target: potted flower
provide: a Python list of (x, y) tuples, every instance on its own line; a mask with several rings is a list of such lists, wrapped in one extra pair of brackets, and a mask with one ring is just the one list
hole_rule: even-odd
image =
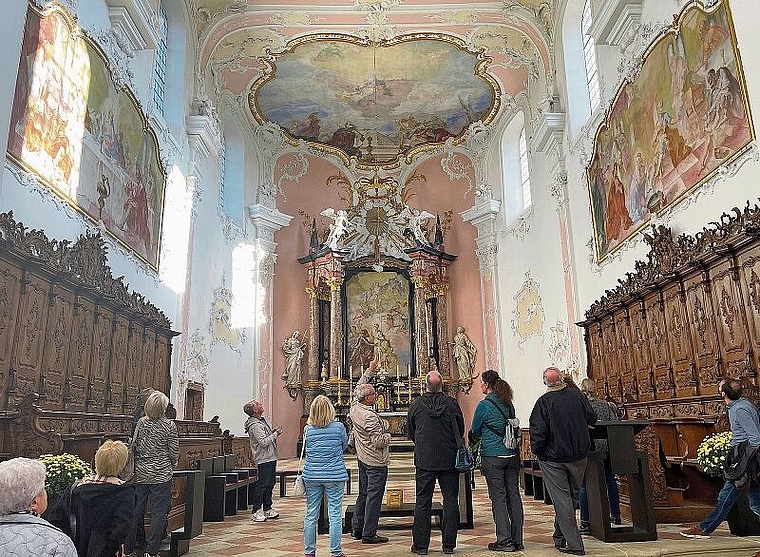
[(38, 459), (46, 466), (46, 489), (49, 497), (54, 499), (59, 497), (76, 481), (88, 475), (94, 474), (92, 470), (88, 464), (76, 455), (65, 453), (59, 455), (45, 454)]
[(729, 451), (732, 438), (731, 430), (707, 435), (697, 449), (697, 462), (700, 468), (706, 475), (722, 479), (724, 464)]
[[(702, 471), (709, 476), (723, 480), (723, 474), (724, 464), (729, 451), (733, 433), (727, 431), (707, 435), (697, 449), (697, 462)], [(750, 510), (748, 500), (745, 492), (740, 492), (736, 502), (727, 516), (727, 520), (731, 533), (738, 536), (760, 535), (760, 522), (757, 516)]]

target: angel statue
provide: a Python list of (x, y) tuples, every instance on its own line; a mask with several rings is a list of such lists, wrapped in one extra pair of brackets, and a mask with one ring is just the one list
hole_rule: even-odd
[(412, 232), (418, 244), (427, 246), (431, 245), (427, 237), (427, 232), (422, 225), (427, 220), (434, 217), (434, 215), (426, 211), (421, 211), (407, 207), (404, 210), (408, 220), (408, 227)]
[(345, 210), (339, 210), (337, 211), (331, 208), (327, 208), (320, 213), (320, 214), (334, 220), (330, 225), (328, 236), (325, 243), (331, 250), (336, 251), (338, 248), (338, 243), (341, 237), (346, 234), (351, 226), (347, 214)]
[(452, 355), (457, 367), (460, 382), (472, 382), (475, 365), (476, 361), (477, 349), (466, 334), (464, 327), (458, 326), (452, 345), (453, 345)]
[(299, 331), (295, 330), (290, 337), (286, 337), (282, 349), (285, 359), (285, 371), (281, 377), (286, 381), (286, 385), (299, 385), (301, 382), (301, 364), (305, 351), (305, 343), (302, 343), (299, 337)]

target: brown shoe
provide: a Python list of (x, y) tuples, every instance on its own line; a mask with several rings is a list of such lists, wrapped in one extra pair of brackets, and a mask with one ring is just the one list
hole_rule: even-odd
[(697, 525), (695, 525), (686, 530), (680, 532), (682, 536), (689, 538), (696, 539), (709, 539), (710, 535), (703, 532), (701, 528)]

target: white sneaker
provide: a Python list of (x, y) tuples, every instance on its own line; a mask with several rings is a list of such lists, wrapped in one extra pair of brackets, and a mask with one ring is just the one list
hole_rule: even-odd
[(267, 520), (267, 516), (265, 514), (262, 510), (257, 510), (253, 515), (251, 519), (252, 521), (257, 522), (264, 522)]
[(275, 519), (279, 517), (279, 513), (275, 510), (272, 508), (269, 510), (263, 512), (264, 516), (268, 519)]

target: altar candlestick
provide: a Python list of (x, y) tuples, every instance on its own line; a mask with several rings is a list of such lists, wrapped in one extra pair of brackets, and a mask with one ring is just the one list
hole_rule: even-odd
[(400, 377), (399, 366), (397, 363), (396, 370), (396, 381), (398, 384)]
[(412, 379), (413, 378), (409, 377), (408, 400), (408, 403), (411, 404), (412, 398)]
[(409, 362), (407, 365), (407, 371), (408, 379), (411, 379), (412, 375), (411, 372), (411, 367)]

